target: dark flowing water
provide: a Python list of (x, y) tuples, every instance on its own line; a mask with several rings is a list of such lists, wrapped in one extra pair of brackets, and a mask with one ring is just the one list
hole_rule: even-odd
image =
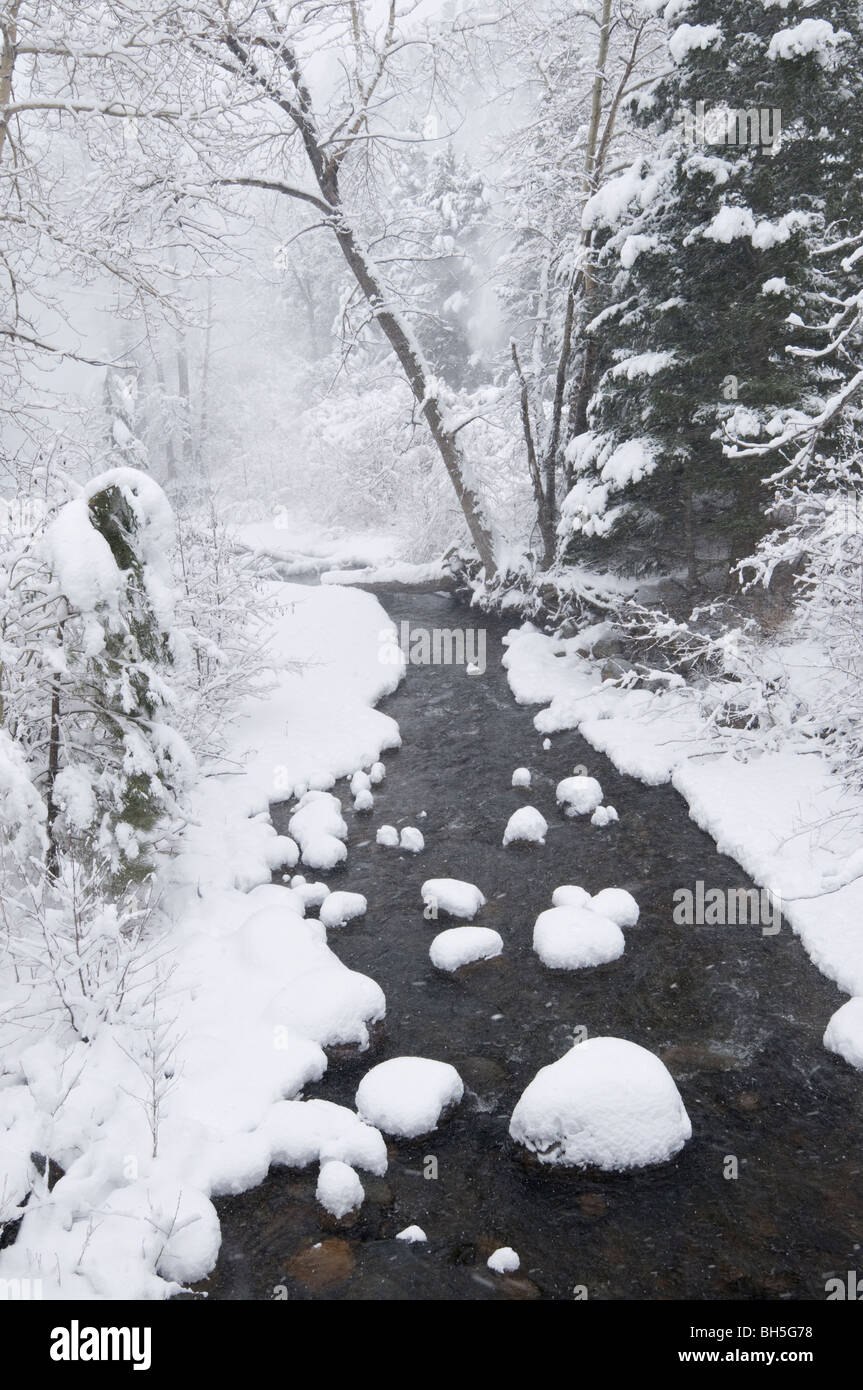
[[(442, 1299), (573, 1298), (579, 1286), (592, 1299), (823, 1299), (826, 1278), (863, 1267), (863, 1089), (860, 1074), (823, 1049), (820, 1036), (844, 996), (813, 967), (786, 924), (772, 937), (751, 926), (685, 927), (671, 921), (672, 893), (699, 880), (718, 888), (751, 886), (737, 865), (717, 852), (671, 787), (649, 788), (621, 775), (576, 734), (556, 735), (548, 752), (532, 725), (533, 709), (516, 706), (499, 663), (504, 626), (465, 612), (444, 596), (387, 601), (391, 616), (428, 628), (482, 624), (488, 632), (488, 670), (473, 678), (461, 667), (410, 667), (402, 688), (382, 706), (399, 721), (405, 747), (386, 758), (388, 774), (371, 817), (347, 813), (351, 837), (347, 867), (327, 881), (367, 895), (369, 914), (330, 936), (342, 961), (379, 981), (387, 996), (386, 1030), (372, 1051), (356, 1058), (333, 1058), (324, 1080), (305, 1092), (351, 1106), (360, 1077), (375, 1062), (405, 1053), (447, 1060), (458, 1069), (468, 1090), (459, 1109), (425, 1140), (391, 1143), (387, 1177), (362, 1176), (368, 1197), (354, 1224), (337, 1226), (313, 1200), (317, 1170), (274, 1170), (259, 1188), (218, 1203), (224, 1238), (218, 1267), (201, 1286), (214, 1298)], [(676, 1159), (660, 1168), (612, 1175), (534, 1169), (521, 1160), (507, 1133), (512, 1108), (538, 1069), (566, 1052), (578, 1027), (639, 1042), (662, 1056), (677, 1082), (693, 1123), (693, 1138)], [(627, 931), (625, 956), (604, 967), (561, 973), (547, 970), (531, 950), (532, 923), (561, 883), (628, 888), (641, 904), (640, 925)], [(490, 901), (476, 920), (501, 932), (505, 955), (448, 977), (430, 966), (427, 947), (440, 925), (423, 920), (419, 888), (429, 876), (461, 877), (479, 885)], [(554, 785), (577, 764), (586, 764), (621, 817), (607, 830), (562, 817), (555, 807)], [(545, 847), (501, 848), (503, 829), (511, 812), (522, 803), (538, 806), (551, 826)], [(414, 856), (378, 847), (373, 834), (380, 823), (419, 825), (426, 837), (426, 852)], [(485, 1267), (490, 1251), (506, 1243), (522, 1257), (519, 1275), (501, 1278)], [(511, 771), (522, 763), (535, 771), (529, 793), (510, 788)], [(411, 1246), (392, 1238), (413, 1222), (423, 1226), (429, 1243)], [(737, 1158), (738, 1179), (724, 1177), (727, 1155)], [(430, 1156), (437, 1160), (437, 1178), (423, 1176)], [(276, 809), (275, 824), (284, 829), (289, 809)]]

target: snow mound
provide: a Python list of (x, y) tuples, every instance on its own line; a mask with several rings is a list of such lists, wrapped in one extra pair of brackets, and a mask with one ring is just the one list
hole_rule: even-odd
[(285, 1024), (323, 1047), (355, 1045), (364, 1050), (369, 1046), (369, 1026), (381, 1020), (386, 1012), (385, 996), (377, 983), (370, 978), (347, 968), (330, 952), (330, 959), (299, 974), (279, 990), (270, 1007), (274, 1024)]
[(370, 790), (364, 789), (357, 792), (354, 801), (354, 810), (358, 813), (364, 813), (372, 810), (374, 805), (374, 798)]
[(333, 1216), (340, 1219), (361, 1206), (365, 1196), (365, 1192), (360, 1179), (354, 1168), (340, 1160), (334, 1159), (322, 1163), (316, 1189), (316, 1199)]
[(851, 998), (834, 1013), (829, 1022), (823, 1038), (824, 1047), (841, 1056), (854, 1067), (863, 1069), (863, 996)]
[(383, 762), (377, 761), (372, 766), (369, 773), (370, 781), (372, 785), (379, 785), (384, 781), (386, 774), (386, 769)]
[(399, 843), (402, 850), (408, 851), (414, 853), (420, 853), (425, 847), (425, 842), (422, 834), (416, 827), (408, 826), (402, 829)]
[(308, 883), (302, 875), (292, 877), (290, 885), (291, 890), (299, 896), (303, 903), (306, 910), (319, 908), (330, 893), (328, 886), (322, 882)]
[(564, 807), (567, 815), (572, 816), (592, 813), (603, 801), (602, 788), (597, 780), (589, 776), (579, 775), (563, 779), (556, 788), (556, 798), (558, 803)]
[(619, 926), (608, 918), (584, 907), (560, 906), (541, 912), (535, 923), (533, 935), (533, 949), (545, 965), (554, 969), (578, 969), (604, 964), (619, 958), (625, 950), (625, 941)]
[(625, 890), (614, 888), (605, 888), (590, 899), (590, 909), (614, 922), (620, 927), (628, 927), (635, 926), (639, 920), (640, 910), (635, 898)]
[(395, 1239), (411, 1243), (422, 1243), (427, 1241), (427, 1237), (422, 1228), (417, 1225), (412, 1225), (405, 1228), (400, 1232), (396, 1234)]
[(320, 907), (319, 920), (325, 927), (330, 928), (343, 926), (349, 921), (365, 914), (367, 910), (367, 900), (362, 894), (344, 891), (337, 891), (329, 894)]
[(429, 953), (432, 964), (440, 970), (452, 972), (467, 964), (496, 957), (502, 953), (503, 941), (499, 933), (489, 928), (477, 927), (454, 927), (439, 933), (431, 943)]
[(350, 789), (352, 796), (357, 797), (361, 792), (370, 790), (371, 784), (371, 780), (369, 774), (360, 769), (355, 772), (352, 777), (350, 783)]
[(600, 827), (604, 827), (619, 820), (618, 814), (615, 808), (611, 806), (598, 806), (591, 816), (591, 823), (596, 826)]
[(526, 788), (531, 786), (531, 773), (529, 769), (524, 767), (520, 767), (513, 770), (511, 785), (514, 787), (522, 787)]
[(421, 894), (424, 904), (455, 917), (472, 919), (487, 900), (476, 886), (465, 881), (449, 878), (436, 878), (428, 880), (421, 885)]
[(302, 796), (289, 822), (289, 832), (300, 846), (303, 862), (315, 869), (331, 869), (346, 859), (348, 853), (344, 842), (347, 837), (347, 826), (341, 815), (341, 802), (329, 792), (310, 790)]
[(399, 833), (396, 827), (387, 824), (381, 826), (378, 830), (376, 836), (376, 843), (384, 847), (395, 848), (399, 847)]
[(616, 1038), (601, 1036), (576, 1045), (558, 1061), (541, 1069), (522, 1095), (513, 1112), (509, 1134), (546, 1164), (576, 1167), (594, 1166), (617, 1171), (666, 1162), (675, 1155), (691, 1136), (691, 1124), (675, 1082), (660, 1059), (638, 1044)]
[(363, 1120), (396, 1137), (414, 1138), (435, 1130), (445, 1108), (460, 1102), (463, 1094), (463, 1084), (455, 1068), (446, 1063), (425, 1058), (407, 1056), (390, 1059), (375, 1066), (363, 1077), (356, 1094), (357, 1111)]
[(548, 826), (547, 822), (540, 812), (534, 807), (524, 806), (515, 811), (509, 819), (503, 837), (503, 843), (504, 847), (516, 842), (526, 842), (544, 844)]
[(510, 1247), (501, 1247), (494, 1251), (487, 1261), (487, 1267), (496, 1273), (503, 1274), (515, 1273), (520, 1267), (520, 1259), (517, 1253)]
[(555, 889), (552, 896), (552, 906), (557, 907), (587, 907), (591, 901), (591, 895), (584, 889), (575, 885), (562, 885)]

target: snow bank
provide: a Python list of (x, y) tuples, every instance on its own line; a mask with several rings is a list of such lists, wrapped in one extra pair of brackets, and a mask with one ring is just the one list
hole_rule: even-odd
[[(58, 1026), (34, 1044), (29, 1032), (3, 1049), (6, 1084), (0, 1091), (0, 1220), (30, 1190), (30, 1152), (49, 1153), (65, 1171), (52, 1190), (27, 1206), (16, 1243), (0, 1252), (0, 1279), (41, 1278), (45, 1298), (150, 1300), (168, 1297), (184, 1283), (204, 1277), (216, 1261), (221, 1233), (211, 1198), (244, 1190), (262, 1181), (272, 1163), (301, 1167), (332, 1161), (380, 1174), (387, 1170), (386, 1147), (381, 1133), (345, 1106), (299, 1096), (327, 1070), (326, 1046), (368, 1046), (370, 1029), (385, 1013), (385, 998), (376, 982), (347, 968), (327, 945), (324, 925), (303, 913), (332, 899), (327, 886), (294, 874), (289, 888), (271, 884), (272, 871), (293, 865), (297, 851), (292, 839), (277, 835), (269, 819), (269, 802), (297, 797), (296, 832), (307, 861), (339, 862), (345, 856), (340, 806), (328, 789), (366, 766), (373, 784), (382, 750), (399, 745), (398, 726), (372, 705), (397, 685), (401, 672), (378, 661), (379, 634), (389, 621), (373, 597), (353, 590), (278, 585), (283, 612), (274, 626), (267, 655), (273, 675), (241, 709), (227, 753), (232, 775), (210, 775), (194, 793), (191, 818), (176, 857), (162, 868), (161, 918), (153, 923), (151, 949), (135, 966), (124, 1009), (139, 995), (156, 1007), (95, 1027), (86, 1045)], [(84, 602), (100, 597), (100, 574), (70, 570), (64, 578)], [(17, 794), (8, 775), (3, 795), (14, 811)], [(153, 1111), (153, 1067), (159, 1099)]]
[(540, 812), (532, 807), (526, 806), (515, 811), (509, 819), (504, 832), (503, 841), (503, 847), (516, 842), (526, 842), (544, 844), (548, 828), (547, 822)]
[(691, 1125), (677, 1087), (661, 1060), (638, 1044), (604, 1036), (578, 1044), (556, 1062), (541, 1069), (519, 1099), (510, 1122), (510, 1135), (545, 1164), (623, 1170), (666, 1162), (677, 1153), (691, 1136)]
[(449, 878), (428, 879), (421, 887), (421, 895), (426, 908), (432, 908), (439, 912), (444, 912), (451, 916), (470, 919), (474, 917), (487, 900), (476, 886), (465, 881)]
[(841, 1056), (854, 1067), (863, 1069), (863, 997), (856, 997), (849, 1000), (836, 1011), (831, 1018), (824, 1035), (824, 1046), (829, 1050)]
[(609, 919), (587, 908), (575, 906), (559, 906), (543, 911), (535, 922), (533, 934), (533, 949), (547, 967), (557, 969), (578, 969), (604, 964), (619, 958), (625, 950), (625, 941), (619, 926)]
[(499, 933), (489, 928), (477, 927), (454, 927), (439, 933), (431, 943), (429, 954), (432, 964), (443, 971), (452, 972), (467, 964), (496, 957), (502, 953), (503, 941)]
[(446, 1063), (424, 1058), (407, 1056), (390, 1059), (375, 1066), (363, 1077), (356, 1094), (356, 1105), (359, 1115), (370, 1124), (396, 1137), (412, 1138), (427, 1134), (436, 1128), (444, 1110), (460, 1101), (463, 1094), (463, 1084), (455, 1068)]

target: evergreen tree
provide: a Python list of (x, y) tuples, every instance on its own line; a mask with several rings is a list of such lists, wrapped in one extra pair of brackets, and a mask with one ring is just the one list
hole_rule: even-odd
[(722, 450), (727, 432), (751, 435), (779, 429), (791, 411), (811, 411), (835, 386), (835, 370), (794, 356), (794, 349), (812, 345), (812, 332), (803, 328), (820, 297), (824, 274), (814, 253), (824, 236), (859, 224), (863, 193), (860, 115), (863, 103), (860, 6), (847, 0), (766, 6), (761, 0), (695, 0), (675, 12), (684, 21), (669, 36), (674, 71), (654, 89), (640, 117), (657, 135), (660, 150), (591, 200), (585, 218), (605, 239), (598, 261), (607, 286), (606, 309), (594, 327), (604, 371), (589, 410), (589, 429), (571, 444), (572, 489), (564, 508), (565, 525), (575, 533), (567, 555), (596, 561), (614, 546), (616, 563), (638, 572), (686, 570), (689, 585), (718, 575), (752, 550), (767, 527), (765, 477), (775, 470), (775, 459), (734, 458)]

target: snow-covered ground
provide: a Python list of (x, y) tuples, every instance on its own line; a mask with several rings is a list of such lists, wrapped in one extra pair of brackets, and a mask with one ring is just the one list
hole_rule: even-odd
[[(24, 1033), (6, 1057), (0, 1100), (0, 1152), (7, 1214), (26, 1193), (31, 1152), (50, 1153), (65, 1171), (54, 1187), (31, 1195), (16, 1244), (0, 1253), (0, 1277), (41, 1279), (44, 1297), (154, 1299), (204, 1276), (216, 1261), (221, 1235), (211, 1197), (242, 1190), (261, 1181), (271, 1163), (322, 1164), (318, 1197), (331, 1212), (360, 1200), (361, 1182), (352, 1169), (386, 1170), (386, 1147), (379, 1131), (342, 1106), (297, 1097), (327, 1069), (326, 1045), (367, 1045), (369, 1027), (385, 1014), (385, 996), (374, 981), (345, 968), (327, 943), (326, 930), (364, 910), (364, 900), (295, 878), (293, 889), (271, 884), (271, 870), (299, 870), (301, 850), (317, 869), (322, 839), (342, 849), (337, 800), (326, 794), (337, 780), (376, 765), (383, 751), (399, 745), (398, 726), (372, 706), (401, 680), (401, 668), (378, 661), (379, 635), (389, 621), (375, 599), (355, 590), (279, 585), (281, 614), (270, 639), (271, 682), (243, 710), (233, 731), (226, 772), (201, 778), (180, 853), (160, 874), (165, 927), (137, 968), (147, 1007), (125, 1022), (122, 1010), (86, 1044)], [(315, 791), (321, 795), (300, 830), (303, 845), (276, 833), (268, 817), (268, 803)], [(323, 900), (322, 923), (303, 915)]]
[[(577, 729), (594, 748), (607, 755), (620, 771), (653, 786), (670, 781), (686, 801), (695, 822), (762, 887), (769, 889), (815, 964), (853, 997), (863, 995), (863, 882), (859, 832), (863, 806), (855, 803), (813, 743), (744, 752), (740, 740), (722, 739), (707, 722), (691, 689), (625, 689), (601, 679), (601, 662), (584, 654), (584, 637), (563, 640), (548, 637), (529, 624), (508, 634), (504, 664), (517, 702), (544, 705), (533, 720), (538, 733), (551, 738), (562, 730)], [(562, 783), (557, 796), (571, 810), (587, 810), (592, 796), (574, 804), (571, 785)], [(833, 1046), (863, 1014), (844, 1017), (844, 1028), (832, 1031)], [(863, 1036), (843, 1050), (849, 1061), (863, 1052)], [(590, 780), (572, 777), (568, 784)]]

